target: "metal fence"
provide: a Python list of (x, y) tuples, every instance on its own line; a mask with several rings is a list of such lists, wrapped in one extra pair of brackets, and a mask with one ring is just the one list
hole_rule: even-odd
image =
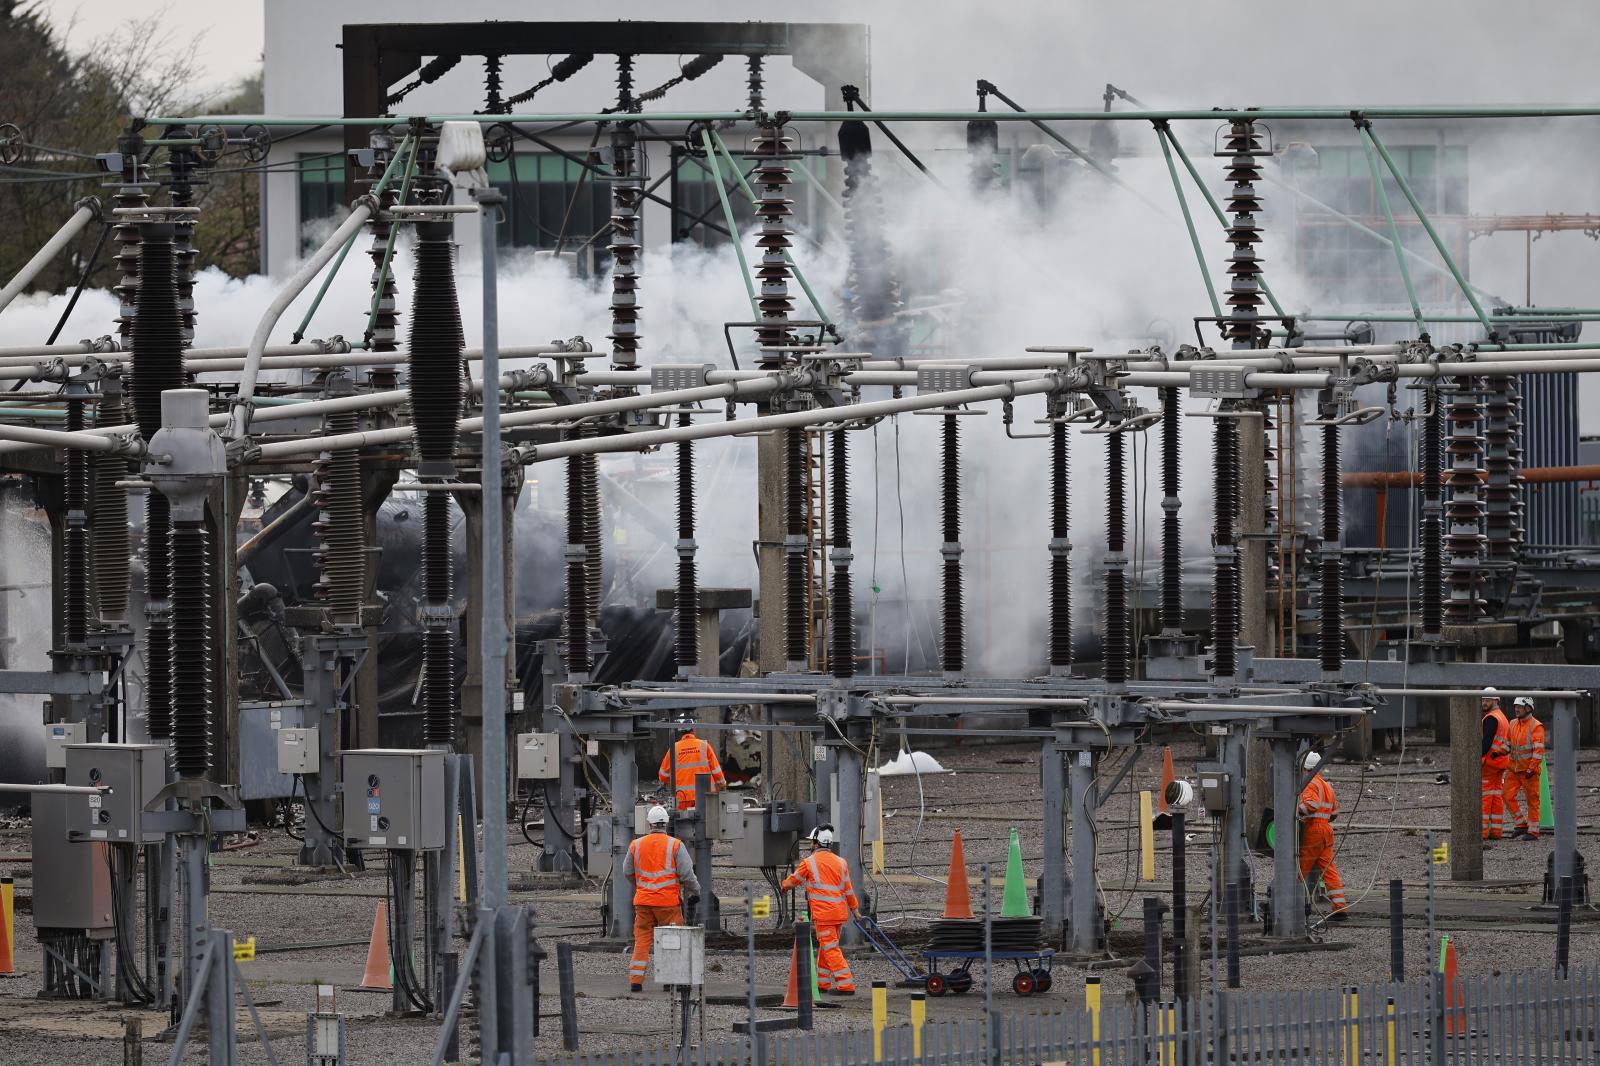
[(1054, 1063), (1094, 1066), (1221, 1066), (1238, 1063), (1290, 1063), (1329, 1066), (1459, 1066), (1492, 1062), (1498, 1066), (1589, 1066), (1600, 1061), (1600, 968), (1586, 967), (1565, 976), (1547, 970), (1462, 980), (1448, 993), (1441, 980), (1360, 986), (1339, 990), (1213, 993), (1179, 1004), (1105, 1003), (1097, 1013), (1073, 1004), (1058, 1010), (995, 1015), (992, 1033), (981, 1017), (871, 1030), (768, 1034), (758, 1050), (742, 1038), (698, 1047), (569, 1056), (543, 1060), (550, 1066), (781, 1066), (1037, 1066)]

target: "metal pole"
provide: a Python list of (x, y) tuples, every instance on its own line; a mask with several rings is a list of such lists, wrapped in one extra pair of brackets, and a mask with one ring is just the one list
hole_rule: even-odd
[(1087, 750), (1072, 753), (1067, 771), (1071, 817), (1072, 865), (1070, 888), (1069, 933), (1072, 951), (1087, 955), (1097, 950), (1100, 938), (1096, 868), (1096, 843), (1094, 820), (1097, 804), (1096, 775), (1097, 753)]
[(1173, 978), (1173, 997), (1181, 1002), (1190, 995), (1187, 979), (1187, 942), (1186, 865), (1185, 816), (1182, 810), (1172, 810), (1170, 816), (1172, 851)]
[(1389, 881), (1390, 917), (1390, 980), (1394, 983), (1404, 982), (1404, 884), (1402, 879), (1396, 878)]
[(74, 214), (62, 226), (0, 291), (0, 311), (4, 310), (71, 241), (93, 220), (100, 217), (100, 202), (92, 197), (80, 201)]
[(712, 142), (712, 132), (705, 128), (702, 132), (702, 141), (711, 169), (712, 182), (717, 191), (740, 268), (740, 272), (752, 309), (753, 317), (760, 318), (759, 305), (742, 245), (742, 236), (736, 222), (721, 173), (719, 158)]
[(993, 1063), (997, 1057), (996, 1052), (993, 1001), (994, 990), (991, 888), (991, 866), (985, 862), (981, 867), (983, 898), (984, 993), (984, 1035), (987, 1054), (986, 1061)]
[(1364, 120), (1358, 123), (1375, 193), (1386, 220), (1391, 242), (1419, 332), (1428, 332), (1425, 323), (1384, 185)]
[(1168, 140), (1171, 133), (1166, 122), (1156, 123), (1156, 131), (1180, 207), (1182, 215), (1196, 258), (1214, 316), (1221, 319), (1222, 312), (1192, 217), (1172, 156)]
[(1275, 738), (1270, 740), (1275, 830), (1273, 880), (1273, 931), (1275, 936), (1298, 939), (1306, 936), (1306, 923), (1299, 878), (1297, 827), (1298, 785), (1295, 763), (1296, 743), (1289, 739)]
[[(832, 812), (840, 853), (847, 863), (852, 884), (859, 890), (865, 881), (861, 860), (862, 845), (863, 791), (864, 764), (860, 751), (849, 742), (835, 747), (835, 786), (838, 802), (837, 809)], [(853, 922), (846, 922), (841, 931), (845, 944), (861, 943), (862, 936)]]
[(1559, 885), (1562, 878), (1570, 878), (1577, 884), (1576, 810), (1578, 733), (1575, 700), (1568, 697), (1553, 700), (1553, 736), (1554, 762), (1551, 784), (1551, 797), (1555, 822), (1555, 844), (1553, 868), (1554, 884)]
[(1066, 784), (1064, 778), (1063, 754), (1056, 748), (1054, 738), (1043, 741), (1041, 755), (1041, 779), (1044, 818), (1043, 839), (1043, 865), (1040, 884), (1042, 931), (1047, 941), (1058, 940), (1064, 931), (1063, 905), (1066, 889), (1066, 872), (1064, 839)]
[(624, 939), (630, 935), (633, 923), (633, 887), (622, 873), (633, 837), (635, 806), (638, 792), (637, 771), (633, 741), (615, 741), (610, 744), (610, 781), (612, 792), (612, 822), (611, 845), (612, 864), (610, 896), (610, 923), (606, 933), (609, 938)]
[(1227, 952), (1226, 956), (1226, 986), (1232, 990), (1242, 986), (1240, 960), (1240, 886), (1236, 883), (1230, 883), (1225, 887)]

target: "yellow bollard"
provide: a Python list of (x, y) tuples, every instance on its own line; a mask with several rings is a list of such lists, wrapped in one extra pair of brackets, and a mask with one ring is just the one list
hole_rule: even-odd
[(1162, 1066), (1176, 1066), (1178, 1059), (1178, 1042), (1176, 1032), (1177, 1023), (1175, 1006), (1166, 1006), (1161, 1009), (1161, 1037), (1159, 1041), (1159, 1059)]
[(1358, 997), (1356, 989), (1352, 987), (1346, 990), (1346, 1019), (1347, 1035), (1346, 1060), (1347, 1066), (1361, 1066), (1362, 1059), (1359, 1020), (1360, 1022)]
[(872, 981), (871, 986), (871, 1001), (874, 1062), (881, 1061), (883, 1056), (883, 1034), (887, 1024), (887, 987), (885, 981)]
[(1145, 882), (1155, 881), (1155, 845), (1153, 819), (1154, 819), (1152, 794), (1149, 790), (1140, 791), (1140, 822), (1141, 868), (1140, 879)]
[(910, 1016), (913, 1057), (920, 1060), (922, 1052), (922, 1034), (926, 1018), (926, 993), (911, 993)]
[(1094, 1047), (1091, 1058), (1095, 1066), (1100, 1066), (1101, 1054), (1099, 1047), (1101, 1011), (1101, 979), (1096, 976), (1090, 976), (1085, 978), (1085, 1005), (1090, 1017), (1090, 1032)]
[(1395, 1066), (1396, 1060), (1396, 1008), (1394, 999), (1391, 997), (1386, 1000), (1386, 1053), (1385, 1066)]

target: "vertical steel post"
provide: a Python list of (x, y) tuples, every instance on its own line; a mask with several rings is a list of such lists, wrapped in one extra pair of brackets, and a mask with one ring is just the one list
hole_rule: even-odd
[(1173, 966), (1173, 997), (1181, 1001), (1190, 994), (1186, 975), (1187, 967), (1187, 932), (1185, 815), (1183, 811), (1174, 809), (1170, 814), (1172, 850)]
[(1404, 918), (1403, 911), (1404, 889), (1403, 879), (1394, 878), (1389, 883), (1390, 917), (1390, 981), (1396, 983), (1404, 982)]
[(1577, 886), (1576, 808), (1578, 731), (1575, 699), (1558, 697), (1554, 702), (1552, 723), (1553, 731), (1552, 743), (1554, 762), (1551, 785), (1551, 797), (1555, 820), (1555, 843), (1553, 873), (1553, 885), (1559, 885), (1562, 878), (1571, 878)]
[(1096, 771), (1098, 756), (1096, 752), (1086, 750), (1071, 753), (1071, 761), (1067, 771), (1071, 810), (1072, 870), (1070, 885), (1069, 931), (1071, 948), (1074, 952), (1090, 954), (1097, 950), (1101, 938), (1099, 906), (1096, 878), (1096, 844), (1094, 821), (1097, 806)]
[[(861, 860), (862, 847), (863, 783), (865, 768), (860, 750), (850, 742), (835, 747), (835, 787), (838, 803), (832, 815), (840, 855), (846, 862), (852, 884), (859, 891), (866, 882)], [(847, 945), (861, 942), (861, 935), (853, 922), (846, 922), (841, 929), (841, 938)]]
[(1053, 942), (1061, 936), (1064, 926), (1063, 906), (1066, 886), (1064, 799), (1066, 795), (1062, 752), (1057, 749), (1053, 738), (1043, 741), (1041, 753), (1041, 781), (1043, 801), (1043, 861), (1040, 884), (1040, 909), (1043, 936)]
[(613, 939), (625, 939), (630, 935), (633, 924), (633, 887), (622, 873), (633, 837), (635, 805), (637, 801), (637, 770), (633, 741), (614, 741), (609, 744), (612, 811), (611, 853), (612, 867), (610, 894), (610, 922), (605, 935)]
[(1220, 883), (1235, 882), (1243, 886), (1250, 884), (1246, 853), (1249, 846), (1246, 822), (1246, 813), (1243, 795), (1246, 777), (1247, 726), (1237, 723), (1229, 723), (1227, 735), (1219, 739), (1219, 760), (1228, 772), (1228, 801), (1222, 824), (1222, 861), (1219, 867)]
[(1306, 923), (1299, 878), (1298, 847), (1296, 812), (1299, 798), (1295, 760), (1296, 744), (1288, 738), (1274, 738), (1271, 743), (1274, 818), (1275, 822), (1273, 885), (1273, 932), (1277, 937), (1300, 938), (1306, 936)]
[(692, 852), (696, 878), (700, 882), (701, 898), (697, 915), (685, 916), (688, 921), (701, 925), (709, 932), (720, 932), (720, 917), (718, 903), (712, 880), (712, 850), (714, 842), (710, 832), (710, 808), (712, 801), (711, 776), (705, 772), (696, 775), (694, 784), (695, 788), (694, 835)]

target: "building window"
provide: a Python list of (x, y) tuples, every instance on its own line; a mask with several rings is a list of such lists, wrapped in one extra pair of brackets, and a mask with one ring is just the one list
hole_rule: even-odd
[(344, 198), (345, 162), (342, 156), (323, 153), (307, 154), (303, 153), (297, 156), (299, 177), (299, 229), (301, 255), (309, 254), (315, 250), (318, 223), (341, 214), (345, 207)]
[[(1404, 290), (1391, 249), (1306, 200), (1295, 196), (1295, 267), (1340, 307), (1364, 310), (1404, 304)], [(1469, 235), (1466, 222), (1468, 200), (1467, 147), (1458, 145), (1442, 146), (1394, 146), (1389, 152), (1457, 263), (1466, 271)], [(1365, 150), (1360, 146), (1318, 146), (1313, 159), (1305, 157), (1286, 179), (1310, 196), (1386, 236), (1387, 224), (1373, 184)], [(1430, 240), (1386, 166), (1379, 168), (1403, 246), (1433, 262), (1438, 260)], [(1423, 306), (1452, 306), (1459, 293), (1449, 277), (1413, 268), (1411, 274)]]
[[(721, 230), (726, 229), (726, 218), (710, 167), (703, 157), (674, 147), (672, 158), (673, 171), (671, 189), (673, 241), (694, 241), (708, 247), (725, 244), (728, 239)], [(792, 223), (797, 230), (805, 230), (816, 209), (814, 183), (798, 172), (798, 168), (805, 167), (820, 180), (825, 180), (826, 160), (816, 155), (786, 160), (792, 174), (787, 196), (791, 200)], [(739, 232), (746, 232), (756, 222), (753, 206), (744, 189), (727, 171), (726, 160), (719, 160), (729, 203)], [(737, 146), (729, 146), (748, 184), (755, 164), (753, 159), (745, 157)], [(717, 228), (706, 227), (702, 222), (713, 223)]]

